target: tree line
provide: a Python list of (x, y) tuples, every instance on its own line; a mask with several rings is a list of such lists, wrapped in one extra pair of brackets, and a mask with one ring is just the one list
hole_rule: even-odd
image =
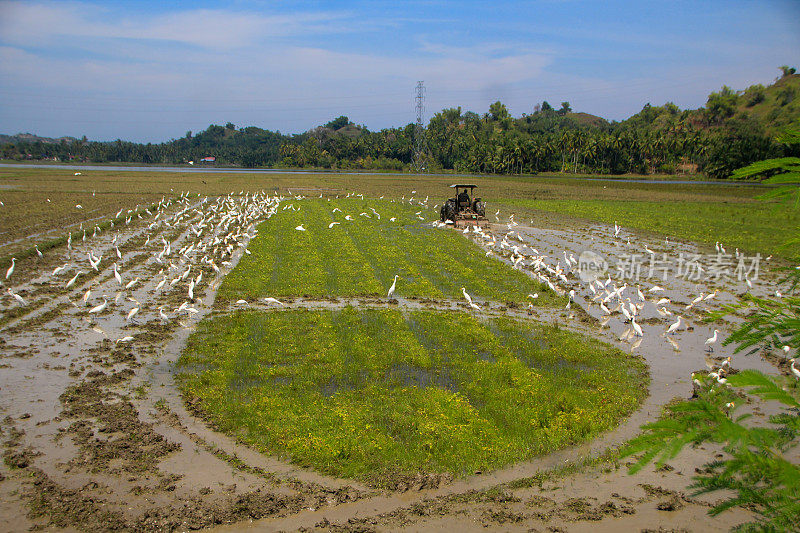
[[(462, 112), (460, 107), (444, 109), (433, 116), (422, 132), (424, 151), (421, 162), (427, 171), (447, 170), (472, 173), (527, 174), (554, 172), (605, 174), (668, 174), (701, 172), (712, 178), (727, 178), (735, 169), (762, 159), (800, 155), (797, 148), (774, 140), (774, 130), (800, 116), (797, 94), (800, 90), (800, 76), (783, 66), (783, 76), (768, 88), (758, 84), (738, 93), (727, 87), (710, 94), (704, 108), (683, 111), (670, 102), (662, 106), (645, 105), (640, 112), (621, 122), (608, 122), (592, 115), (572, 112), (569, 102), (562, 102), (558, 110), (545, 101), (534, 106), (531, 113), (514, 118), (502, 102), (491, 103), (487, 113)], [(415, 162), (415, 124), (372, 132), (342, 116), (302, 134), (287, 135), (253, 126), (238, 128), (232, 123), (210, 126), (204, 131), (157, 144), (143, 144), (124, 141), (102, 142), (63, 139), (58, 142), (12, 140), (0, 146), (0, 157), (7, 159), (51, 159), (97, 163), (118, 162), (177, 165), (212, 155), (219, 166), (345, 169), (410, 170)]]

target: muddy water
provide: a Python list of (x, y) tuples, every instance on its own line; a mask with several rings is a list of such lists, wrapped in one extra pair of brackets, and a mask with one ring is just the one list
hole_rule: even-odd
[[(406, 490), (378, 493), (350, 481), (326, 477), (258, 453), (215, 431), (188, 409), (175, 387), (173, 366), (195, 324), (211, 311), (219, 282), (244, 253), (237, 248), (219, 274), (197, 256), (181, 257), (175, 251), (193, 241), (210, 243), (221, 235), (222, 227), (197, 239), (190, 228), (196, 217), (150, 230), (151, 218), (120, 229), (117, 242), (124, 256), (118, 262), (125, 283), (139, 276), (139, 284), (124, 291), (112, 274), (114, 231), (77, 244), (68, 258), (63, 250), (48, 253), (40, 263), (22, 266), (14, 286), (39, 306), (0, 327), (2, 358), (0, 362), (0, 411), (5, 449), (27, 466), (15, 469), (0, 465), (0, 511), (15, 518), (9, 529), (20, 530), (35, 524), (98, 530), (106, 528), (179, 529), (216, 526), (225, 529), (289, 530), (333, 524), (380, 529), (525, 529), (557, 526), (572, 531), (658, 527), (708, 530), (725, 529), (747, 519), (747, 513), (736, 509), (714, 519), (707, 517), (707, 500), (685, 497), (689, 476), (710, 457), (707, 450), (689, 450), (670, 463), (671, 470), (629, 476), (620, 470), (583, 472), (528, 488), (504, 490), (501, 500), (482, 492), (598, 453), (635, 435), (642, 423), (655, 419), (666, 402), (691, 395), (690, 372), (705, 368), (704, 342), (712, 329), (699, 321), (707, 310), (732, 301), (747, 288), (742, 284), (712, 286), (673, 279), (657, 282), (672, 301), (666, 308), (685, 317), (687, 326), (668, 338), (662, 335), (675, 316), (662, 317), (648, 301), (638, 314), (644, 337), (619, 341), (628, 325), (618, 312), (601, 328), (600, 311), (586, 285), (571, 272), (561, 288), (577, 292), (572, 309), (508, 309), (499, 303), (481, 302), (482, 314), (555, 322), (634, 352), (646, 360), (653, 376), (648, 399), (623, 425), (594, 441), (490, 473), (483, 473), (442, 485), (441, 480), (410, 479)], [(518, 244), (537, 249), (551, 267), (563, 262), (563, 251), (577, 255), (587, 247), (607, 257), (648, 247), (658, 252), (696, 251), (691, 244), (646, 241), (628, 233), (614, 239), (613, 228), (591, 226), (557, 230), (517, 226)], [(329, 300), (288, 299), (286, 308), (395, 307), (405, 309), (469, 310), (462, 301), (400, 299), (395, 302), (366, 298)], [(736, 355), (718, 342), (713, 357), (732, 357), (733, 367), (775, 371), (759, 358)], [(85, 258), (88, 251), (104, 255), (102, 271), (82, 279), (68, 291), (63, 285), (79, 270), (89, 271)], [(195, 293), (200, 299), (188, 305), (199, 312), (177, 311), (186, 300), (187, 281), (202, 271), (205, 279)], [(696, 294), (720, 289), (715, 298), (687, 310), (686, 306)], [(172, 256), (160, 264), (155, 259), (163, 238), (172, 245)], [(103, 294), (112, 302), (104, 312), (90, 318), (88, 308), (101, 303)], [(26, 516), (26, 501), (36, 500), (46, 516)], [(277, 309), (252, 301), (215, 312), (246, 308)], [(155, 288), (165, 275), (172, 281), (189, 267), (193, 269), (187, 278)], [(753, 293), (768, 294), (775, 288), (767, 281), (755, 284)], [(52, 268), (67, 261), (71, 270), (54, 279)], [(508, 228), (497, 224), (492, 229), (499, 241)], [(163, 213), (178, 214), (186, 205), (171, 205)], [(534, 275), (529, 260), (519, 266)], [(170, 316), (166, 321), (159, 318), (159, 306)], [(134, 307), (141, 308), (132, 319), (125, 318)], [(91, 515), (105, 516), (104, 522), (92, 521)]]

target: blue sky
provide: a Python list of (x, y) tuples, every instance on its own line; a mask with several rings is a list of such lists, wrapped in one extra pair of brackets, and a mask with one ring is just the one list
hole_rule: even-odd
[(0, 0), (0, 133), (30, 132), (48, 136), (85, 135), (91, 139), (159, 142), (230, 121), (239, 126), (253, 125), (286, 133), (300, 133), (343, 114), (373, 130), (414, 122), (414, 85), (423, 79), (427, 90), (426, 119), (446, 106), (485, 113), (490, 103), (501, 99), (515, 116), (531, 112), (536, 103), (569, 101), (574, 109), (617, 120), (627, 118), (649, 102), (657, 106), (669, 100), (686, 109), (703, 105), (708, 94), (726, 84), (740, 90), (754, 83), (771, 83), (782, 64), (800, 67), (800, 0), (652, 1), (643, 0), (579, 1), (570, 0), (450, 2), (445, 1), (387, 2), (282, 1), (102, 2), (67, 1), (51, 2)]

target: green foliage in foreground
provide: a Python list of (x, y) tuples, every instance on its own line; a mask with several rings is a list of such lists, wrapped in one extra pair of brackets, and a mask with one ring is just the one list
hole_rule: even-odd
[[(673, 458), (688, 444), (699, 444), (707, 441), (722, 444), (728, 457), (708, 463), (703, 473), (695, 477), (693, 486), (699, 494), (728, 489), (735, 494), (713, 507), (710, 512), (713, 516), (735, 506), (752, 507), (763, 517), (761, 521), (744, 525), (741, 529), (751, 531), (798, 531), (800, 512), (800, 467), (787, 458), (792, 448), (796, 447), (800, 430), (800, 392), (795, 384), (789, 388), (783, 389), (783, 378), (770, 377), (755, 371), (749, 370), (727, 377), (729, 387), (720, 386), (712, 377), (704, 377), (702, 390), (698, 398), (669, 406), (662, 420), (644, 426), (644, 433), (630, 442), (622, 456), (642, 454), (631, 470), (633, 474), (654, 459), (659, 466)], [(780, 402), (788, 408), (783, 413), (770, 417), (767, 427), (760, 421), (750, 424), (751, 415), (736, 415), (736, 405), (742, 400), (735, 389), (749, 389), (749, 394), (768, 400)]]
[[(395, 275), (399, 275), (395, 293), (396, 297), (463, 298), (460, 287), (465, 287), (478, 303), (485, 300), (500, 302), (525, 302), (529, 293), (539, 292), (538, 305), (563, 305), (564, 299), (556, 301), (556, 295), (539, 282), (495, 259), (487, 259), (482, 249), (452, 229), (435, 229), (429, 223), (439, 217), (432, 210), (397, 202), (351, 199), (336, 200), (286, 200), (275, 216), (258, 226), (259, 235), (247, 245), (250, 252), (225, 279), (218, 294), (219, 302), (268, 297), (310, 296), (317, 297), (386, 296)], [(426, 221), (418, 220), (416, 212), (421, 212)], [(295, 230), (301, 223), (306, 231)], [(331, 222), (341, 223), (329, 229)], [(355, 220), (345, 220), (348, 214)]]
[(737, 247), (750, 253), (773, 254), (788, 257), (800, 251), (800, 244), (796, 243), (784, 248), (791, 234), (787, 234), (786, 228), (800, 226), (800, 212), (784, 202), (731, 203), (713, 202), (655, 202), (615, 200), (526, 200), (505, 199), (495, 202), (515, 207), (562, 213), (572, 216), (597, 220), (611, 225), (615, 222), (624, 227), (660, 233), (674, 239), (692, 240), (712, 246), (717, 240), (730, 249)]
[[(723, 489), (732, 491), (734, 495), (711, 509), (711, 513), (716, 514), (735, 506), (749, 507), (761, 516), (757, 522), (744, 524), (740, 529), (750, 531), (800, 531), (800, 469), (795, 448), (800, 440), (800, 392), (797, 376), (771, 377), (755, 371), (744, 371), (719, 380), (709, 375), (701, 378), (701, 390), (697, 399), (681, 402), (668, 408), (666, 416), (654, 423), (644, 426), (644, 433), (632, 441), (623, 455), (642, 454), (631, 471), (635, 472), (654, 459), (659, 465), (677, 455), (684, 446), (708, 441), (722, 444), (728, 457), (708, 463), (705, 472), (695, 477), (694, 487), (702, 494)], [(716, 318), (747, 305), (755, 306), (754, 312), (726, 339), (725, 344), (735, 343), (738, 351), (753, 347), (776, 349), (783, 355), (800, 348), (800, 297), (788, 296), (777, 300), (749, 297), (744, 304), (729, 307), (723, 312), (711, 317)], [(736, 407), (745, 393), (767, 401), (778, 402), (786, 407), (781, 413), (770, 417), (768, 426), (761, 420), (751, 423), (751, 415), (736, 416)], [(792, 268), (784, 281), (790, 292), (800, 284), (800, 271)]]
[(349, 308), (339, 311), (307, 311), (242, 312), (201, 321), (179, 362), (181, 389), (188, 399), (199, 398), (199, 406), (218, 427), (267, 452), (331, 475), (356, 478), (377, 486), (389, 486), (397, 477), (424, 472), (447, 472), (457, 475), (498, 467), (589, 439), (614, 426), (637, 407), (646, 394), (646, 369), (641, 360), (592, 339), (554, 327), (500, 318), (482, 321), (466, 313), (404, 312), (396, 310), (356, 310)]

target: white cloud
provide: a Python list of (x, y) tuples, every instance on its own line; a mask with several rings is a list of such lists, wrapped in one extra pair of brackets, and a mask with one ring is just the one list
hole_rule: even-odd
[(173, 12), (151, 17), (125, 15), (97, 5), (71, 2), (57, 3), (29, 3), (10, 1), (0, 4), (0, 34), (5, 42), (22, 46), (39, 46), (56, 42), (61, 39), (74, 39), (76, 47), (84, 43), (96, 46), (96, 39), (120, 39), (144, 40), (179, 43), (214, 50), (226, 50), (250, 46), (272, 38), (323, 33), (338, 33), (354, 26), (355, 21), (348, 20), (349, 14), (338, 12), (324, 12), (268, 15), (259, 13), (226, 11), (217, 9), (198, 9)]

